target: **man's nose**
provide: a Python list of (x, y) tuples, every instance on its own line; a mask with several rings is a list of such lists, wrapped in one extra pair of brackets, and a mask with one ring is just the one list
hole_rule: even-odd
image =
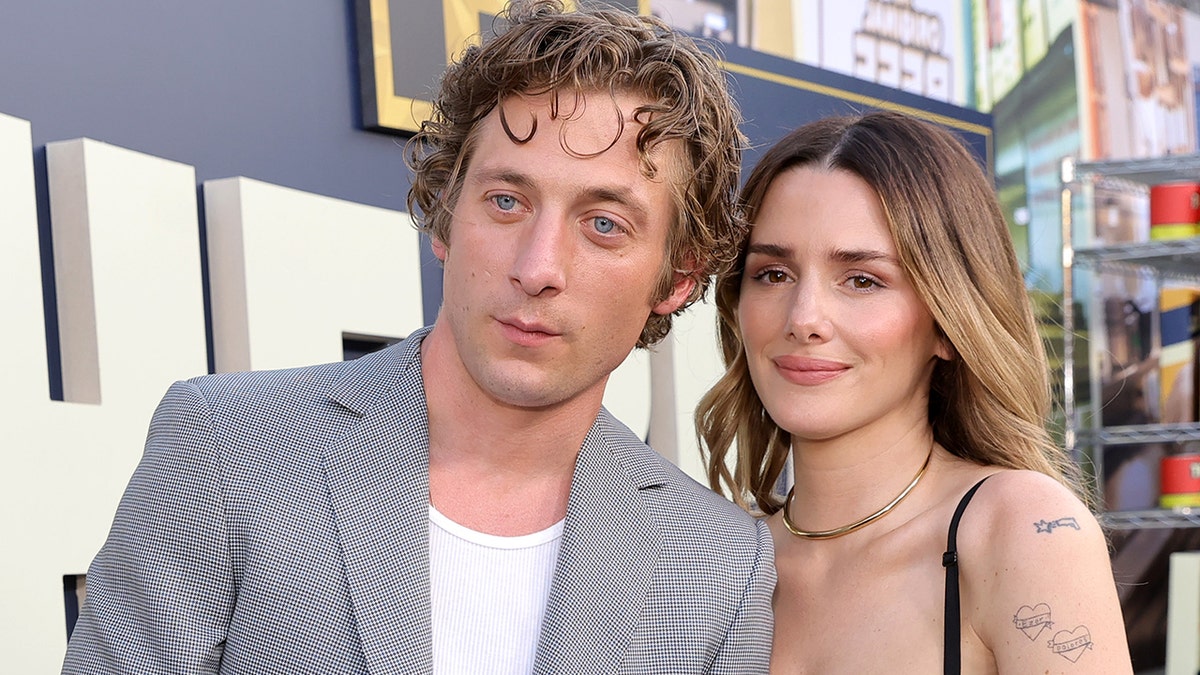
[(534, 296), (558, 292), (565, 289), (567, 272), (569, 268), (573, 243), (573, 231), (568, 225), (564, 216), (550, 212), (544, 212), (538, 214), (521, 233), (516, 256), (509, 276), (527, 295)]

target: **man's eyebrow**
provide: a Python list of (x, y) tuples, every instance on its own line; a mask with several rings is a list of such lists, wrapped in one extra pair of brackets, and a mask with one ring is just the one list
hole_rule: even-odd
[(639, 221), (645, 220), (647, 212), (646, 206), (633, 191), (625, 187), (615, 186), (592, 186), (581, 191), (581, 196), (588, 202), (600, 202), (617, 204), (633, 212), (634, 219)]
[[(576, 198), (582, 201), (617, 204), (632, 212), (636, 221), (644, 220), (648, 211), (647, 207), (634, 191), (622, 185), (599, 185), (597, 186), (586, 186), (578, 191)], [(505, 167), (484, 167), (474, 173), (472, 180), (477, 183), (501, 183), (524, 189), (532, 189), (535, 185), (534, 180), (528, 175), (516, 169)]]
[(497, 167), (499, 168), (487, 168), (479, 170), (474, 176), (474, 182), (499, 182), (522, 188), (531, 188), (534, 182), (525, 174), (509, 168)]

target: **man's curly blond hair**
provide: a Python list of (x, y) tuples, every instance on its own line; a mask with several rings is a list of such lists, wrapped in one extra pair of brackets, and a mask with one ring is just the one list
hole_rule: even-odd
[[(658, 144), (669, 141), (683, 150), (665, 155), (679, 158), (675, 194), (675, 220), (668, 234), (667, 259), (653, 300), (668, 298), (679, 271), (694, 277), (697, 285), (676, 313), (703, 297), (712, 277), (731, 266), (747, 226), (735, 202), (744, 138), (739, 129), (741, 117), (717, 57), (658, 19), (612, 9), (569, 11), (557, 0), (513, 1), (497, 19), (497, 35), (465, 50), (460, 59), (447, 68), (433, 104), (433, 114), (407, 144), (407, 158), (414, 175), (406, 203), (426, 234), (449, 246), (452, 215), (473, 150), (473, 139), (480, 122), (504, 99), (514, 95), (574, 97), (591, 92), (632, 93), (649, 101), (635, 110), (634, 120), (644, 123), (635, 139), (645, 176), (658, 175), (650, 154)], [(639, 339), (638, 347), (654, 345), (669, 332), (672, 316), (651, 314)]]

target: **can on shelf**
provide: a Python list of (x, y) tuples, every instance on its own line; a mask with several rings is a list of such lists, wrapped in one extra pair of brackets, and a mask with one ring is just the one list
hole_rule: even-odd
[(1149, 198), (1150, 206), (1150, 239), (1155, 240), (1180, 239), (1193, 237), (1200, 233), (1200, 182), (1178, 182), (1150, 186)]
[(1171, 455), (1162, 459), (1160, 469), (1160, 483), (1161, 489), (1160, 504), (1161, 508), (1200, 507), (1200, 454)]

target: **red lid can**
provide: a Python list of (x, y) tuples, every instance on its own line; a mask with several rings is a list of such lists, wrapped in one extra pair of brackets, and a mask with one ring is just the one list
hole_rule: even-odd
[(1150, 225), (1175, 225), (1200, 223), (1200, 183), (1189, 182), (1154, 185), (1150, 189)]
[(1200, 454), (1168, 456), (1162, 459), (1160, 467), (1160, 490), (1163, 495), (1175, 494), (1200, 493)]

